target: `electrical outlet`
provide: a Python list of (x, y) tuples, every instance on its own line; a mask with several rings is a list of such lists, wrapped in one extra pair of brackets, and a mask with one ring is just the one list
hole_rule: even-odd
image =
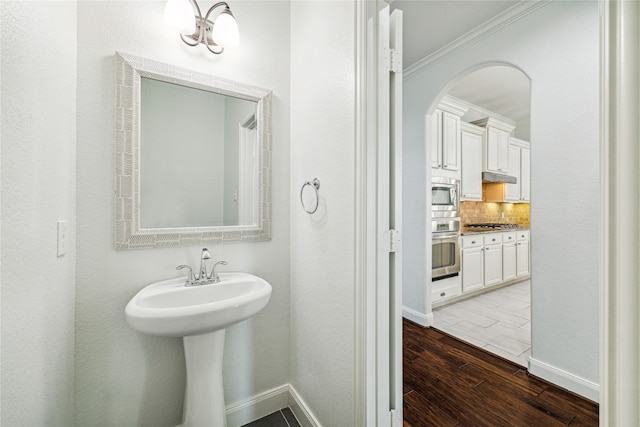
[(68, 241), (68, 221), (64, 220), (57, 221), (57, 256), (59, 257), (64, 256), (67, 252), (68, 244), (67, 239)]

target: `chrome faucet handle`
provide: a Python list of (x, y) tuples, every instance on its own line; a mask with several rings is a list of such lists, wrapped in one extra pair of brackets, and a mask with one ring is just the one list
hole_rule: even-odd
[(216, 266), (219, 264), (225, 265), (229, 264), (225, 261), (219, 261), (214, 264), (212, 268), (211, 274), (208, 278), (211, 283), (217, 283), (221, 281), (216, 271)]
[(194, 276), (192, 268), (188, 265), (180, 265), (176, 267), (176, 270), (181, 270), (185, 268), (189, 268), (189, 272), (187, 280), (185, 283), (185, 286), (193, 286), (195, 283), (195, 276)]
[(197, 279), (199, 281), (206, 281), (208, 277), (206, 270), (206, 260), (211, 259), (211, 256), (207, 248), (203, 248), (202, 251), (201, 256), (201, 260), (199, 276)]

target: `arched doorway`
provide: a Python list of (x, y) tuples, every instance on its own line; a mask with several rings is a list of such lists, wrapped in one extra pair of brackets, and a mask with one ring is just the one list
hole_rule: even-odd
[[(427, 133), (427, 152), (431, 152), (431, 194), (426, 195), (431, 208), (431, 238), (425, 251), (431, 252), (431, 280), (427, 277), (427, 295), (431, 296), (434, 327), (527, 368), (531, 352), (530, 219), (530, 80), (520, 69), (506, 64), (490, 64), (477, 66), (452, 80), (445, 95), (430, 107), (431, 132)], [(456, 189), (458, 211), (454, 217), (441, 218), (438, 206), (442, 201), (437, 198), (441, 180), (450, 180)], [(458, 268), (451, 270), (442, 268), (457, 264)]]

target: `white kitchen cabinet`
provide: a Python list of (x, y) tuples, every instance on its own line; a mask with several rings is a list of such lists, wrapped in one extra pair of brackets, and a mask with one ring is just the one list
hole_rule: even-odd
[(519, 277), (526, 276), (530, 274), (530, 241), (529, 237), (530, 235), (528, 230), (525, 230), (517, 232), (516, 255), (516, 276)]
[(486, 161), (485, 171), (501, 173), (509, 173), (509, 133), (499, 129), (488, 127), (486, 133), (485, 141), (486, 150), (485, 163)]
[(441, 138), (442, 130), (442, 110), (436, 110), (433, 114), (432, 118), (431, 137), (432, 168), (441, 168), (442, 160), (442, 136)]
[(438, 107), (432, 117), (431, 145), (432, 159), (432, 168), (453, 171), (460, 171), (461, 165), (461, 148), (460, 119), (469, 108), (454, 97), (445, 96), (438, 105)]
[(502, 282), (503, 259), (502, 258), (502, 241), (499, 233), (491, 233), (493, 234), (484, 235), (484, 286), (490, 286)]
[(507, 201), (517, 202), (521, 200), (521, 148), (515, 145), (511, 144), (509, 146), (509, 175), (516, 177), (517, 181), (514, 185), (509, 183), (504, 185), (504, 200)]
[(443, 110), (442, 117), (442, 169), (457, 171), (460, 170), (461, 158), (461, 146), (460, 123), (460, 117), (454, 114), (444, 111)]
[(473, 124), (487, 128), (483, 140), (483, 171), (505, 174), (509, 173), (509, 146), (510, 134), (516, 126), (505, 121), (492, 117), (488, 117), (483, 119), (472, 122)]
[(530, 156), (529, 143), (515, 138), (511, 138), (509, 148), (509, 175), (517, 177), (517, 184), (505, 184), (504, 195), (504, 200), (511, 202), (526, 202), (530, 201)]
[(502, 280), (506, 281), (517, 278), (517, 260), (516, 237), (516, 232), (509, 232), (502, 235), (503, 247), (503, 269)]
[(463, 201), (482, 201), (482, 138), (484, 134), (484, 129), (467, 123), (461, 123), (461, 199)]
[(438, 303), (444, 300), (460, 295), (460, 283), (455, 284), (447, 284), (443, 286), (440, 285), (436, 286), (432, 286), (432, 304)]
[(436, 110), (433, 116), (432, 135), (432, 163), (432, 168), (456, 171), (460, 170), (461, 154), (460, 139), (460, 117), (447, 111)]
[(468, 292), (482, 288), (484, 284), (483, 268), (484, 264), (483, 241), (481, 236), (476, 235), (472, 236), (463, 236), (461, 240), (462, 252), (461, 268), (462, 272), (462, 292)]
[(527, 148), (522, 148), (521, 151), (521, 201), (530, 201), (530, 150)]

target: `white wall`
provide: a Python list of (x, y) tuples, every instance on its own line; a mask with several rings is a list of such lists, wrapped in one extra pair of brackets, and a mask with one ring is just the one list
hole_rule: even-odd
[[(124, 308), (129, 299), (145, 285), (161, 279), (178, 276), (174, 266), (184, 263), (196, 265), (201, 246), (172, 249), (117, 251), (113, 249), (113, 237), (114, 54), (117, 50), (252, 84), (273, 90), (273, 238), (270, 242), (209, 245), (213, 258), (230, 262), (226, 269), (249, 272), (263, 277), (273, 285), (272, 298), (267, 308), (252, 319), (229, 328), (226, 337), (224, 376), (227, 405), (288, 382), (289, 375), (289, 69), (289, 6), (288, 2), (236, 1), (231, 5), (240, 27), (241, 49), (216, 56), (201, 48), (188, 47), (164, 25), (162, 15), (165, 2), (93, 1), (79, 3), (78, 8), (78, 261), (77, 265), (76, 370), (77, 426), (132, 425), (173, 426), (181, 421), (185, 374), (182, 344), (179, 339), (149, 337), (135, 332), (125, 323)], [(201, 6), (213, 4), (201, 1)]]
[[(291, 187), (291, 382), (324, 426), (353, 426), (354, 261), (355, 127), (354, 81), (355, 69), (355, 3), (349, 2), (300, 1), (291, 3)], [(310, 216), (301, 209), (299, 195), (301, 184), (315, 177), (320, 180), (320, 208)]]
[(533, 358), (574, 376), (597, 384), (599, 380), (598, 357), (599, 340), (598, 303), (599, 198), (598, 97), (598, 5), (596, 1), (553, 2), (463, 51), (449, 57), (407, 80), (404, 87), (404, 201), (404, 304), (424, 314), (426, 309), (425, 283), (427, 278), (425, 244), (426, 205), (424, 127), (425, 113), (450, 88), (456, 77), (478, 64), (496, 61), (514, 65), (522, 69), (532, 80), (531, 117), (532, 200), (531, 211), (532, 243), (532, 330)]
[[(75, 223), (76, 77), (76, 2), (2, 2), (1, 6), (2, 21), (1, 30), (1, 104), (2, 238), (1, 361), (2, 415), (0, 422), (3, 426), (73, 426), (74, 341), (75, 247)], [(57, 258), (57, 233), (56, 224), (58, 220), (69, 220), (67, 241), (68, 254)], [(34, 28), (39, 36), (34, 38)]]

